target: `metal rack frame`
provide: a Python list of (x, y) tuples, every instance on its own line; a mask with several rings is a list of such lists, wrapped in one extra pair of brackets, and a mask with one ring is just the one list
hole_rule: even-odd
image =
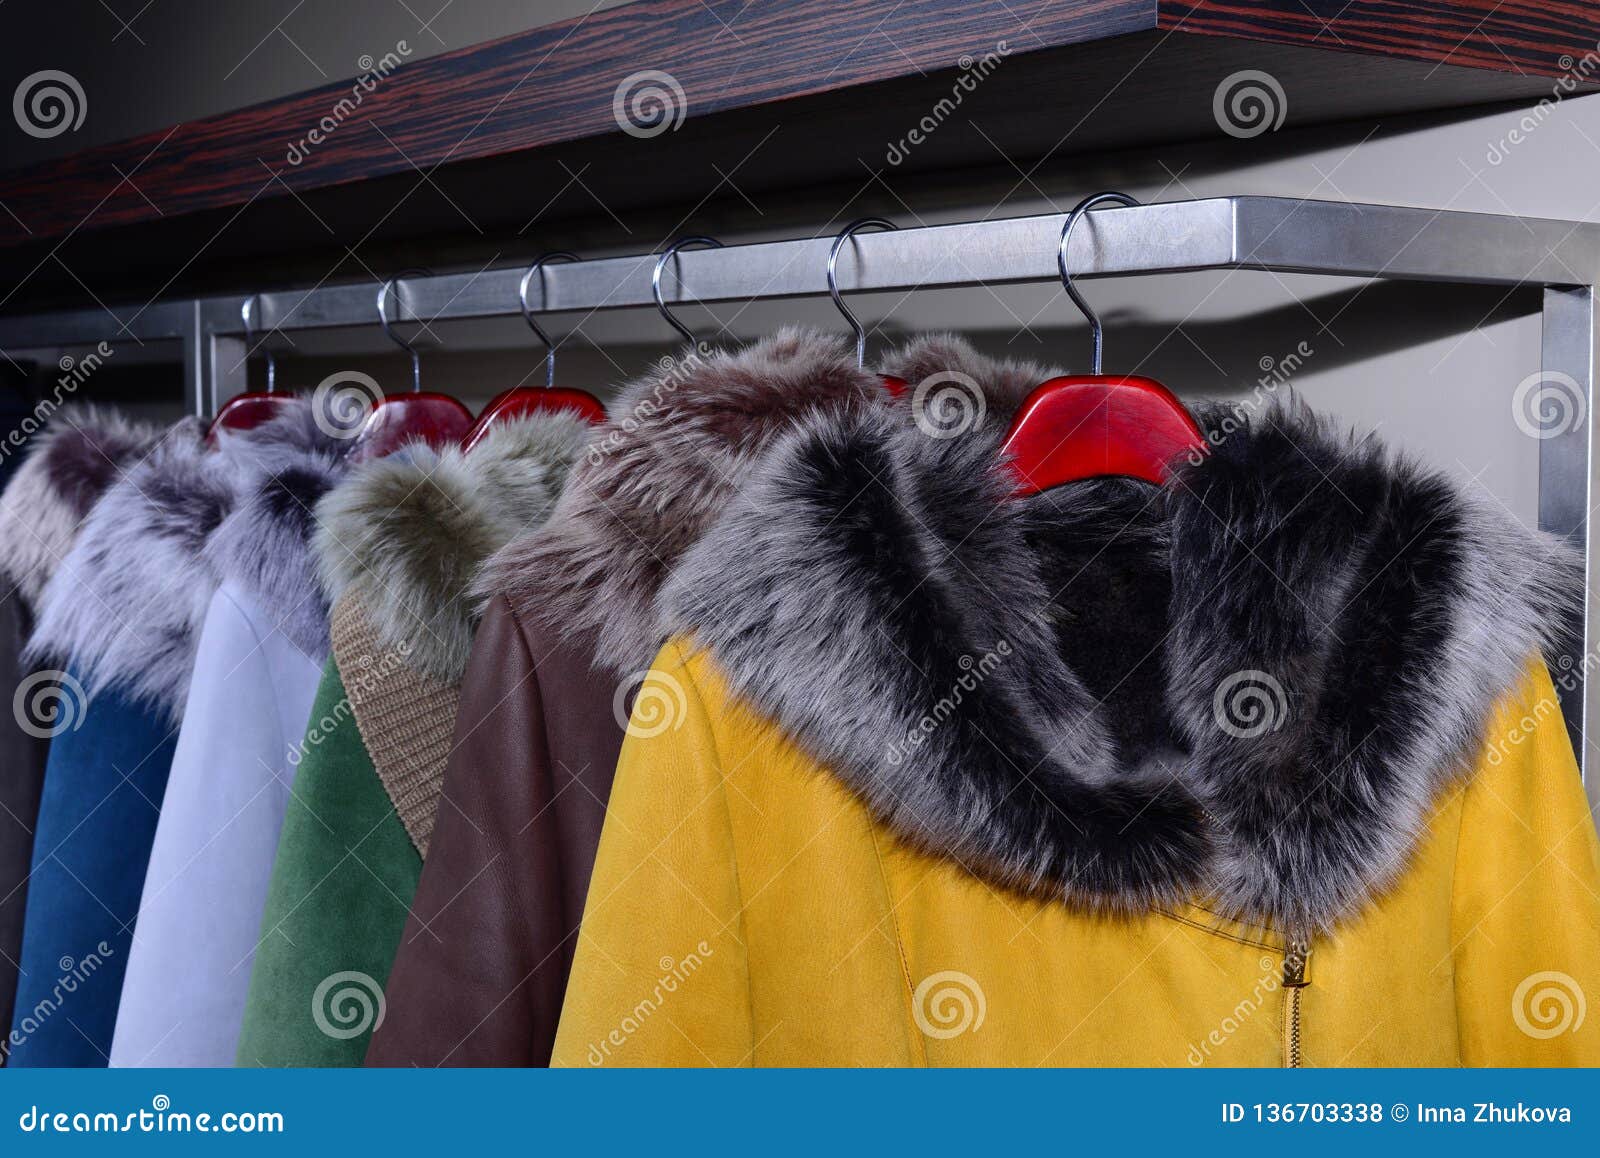
[[(1416, 208), (1243, 195), (1096, 211), (1072, 237), (1068, 261), (1076, 278), (1237, 268), (1367, 278), (1536, 287), (1543, 290), (1541, 373), (1575, 383), (1585, 402), (1581, 421), (1540, 441), (1539, 523), (1584, 549), (1589, 593), (1555, 673), (1581, 766), (1588, 767), (1587, 743), (1600, 719), (1600, 681), (1586, 680), (1592, 647), (1600, 640), (1600, 611), (1592, 594), (1597, 563), (1587, 524), (1597, 475), (1592, 406), (1596, 367), (1596, 292), (1600, 282), (1600, 224)], [(839, 277), (840, 289), (894, 291), (1057, 280), (1056, 251), (1064, 216), (1043, 215), (856, 235), (853, 259)], [(0, 348), (11, 350), (125, 340), (182, 339), (187, 397), (195, 413), (209, 413), (244, 386), (243, 296), (225, 296), (108, 310), (92, 309), (0, 318)], [(664, 295), (669, 304), (821, 295), (830, 237), (681, 252), (674, 257), (675, 285)], [(652, 254), (547, 266), (541, 312), (610, 310), (651, 306)], [(518, 316), (520, 268), (404, 280), (405, 315), (430, 321)], [(372, 285), (363, 283), (260, 295), (257, 333), (376, 324)], [(1592, 798), (1600, 804), (1600, 777), (1586, 777)]]

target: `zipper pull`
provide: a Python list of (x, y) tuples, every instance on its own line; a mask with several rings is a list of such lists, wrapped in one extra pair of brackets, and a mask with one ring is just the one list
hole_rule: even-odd
[(1308, 932), (1289, 935), (1283, 963), (1283, 986), (1290, 988), (1299, 988), (1308, 985), (1308, 960), (1311, 949), (1311, 938)]

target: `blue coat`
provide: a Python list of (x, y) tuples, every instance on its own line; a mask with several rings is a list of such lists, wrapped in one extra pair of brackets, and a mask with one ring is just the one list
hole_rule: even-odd
[(112, 689), (95, 696), (82, 713), (81, 726), (60, 733), (51, 743), (36, 827), (16, 1000), (8, 1046), (10, 1067), (98, 1067), (107, 1065), (124, 975), (149, 855), (175, 745), (176, 730), (158, 710), (138, 705)]

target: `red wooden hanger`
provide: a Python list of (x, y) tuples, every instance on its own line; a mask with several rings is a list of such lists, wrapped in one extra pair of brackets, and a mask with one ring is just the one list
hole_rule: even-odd
[(1084, 199), (1068, 214), (1058, 248), (1058, 265), (1065, 290), (1090, 323), (1093, 345), (1092, 373), (1055, 376), (1034, 389), (1015, 416), (1001, 449), (1016, 480), (1016, 495), (1030, 495), (1068, 482), (1101, 476), (1125, 476), (1162, 484), (1172, 462), (1205, 444), (1199, 425), (1172, 392), (1151, 377), (1102, 374), (1102, 323), (1072, 282), (1067, 265), (1068, 242), (1075, 224), (1097, 203), (1111, 200), (1130, 207), (1139, 202), (1121, 193), (1103, 192)]
[(412, 364), (412, 391), (408, 394), (386, 396), (377, 400), (356, 438), (352, 457), (358, 461), (385, 456), (409, 442), (422, 442), (434, 448), (459, 443), (473, 424), (473, 415), (458, 399), (441, 393), (422, 391), (420, 385), (420, 358), (415, 346), (399, 337), (394, 331), (387, 316), (386, 301), (392, 288), (407, 274), (429, 272), (425, 270), (407, 270), (383, 283), (377, 294), (377, 309), (380, 323), (386, 335), (410, 355)]
[(555, 345), (537, 322), (528, 303), (528, 292), (531, 281), (536, 275), (542, 277), (542, 268), (549, 261), (575, 262), (580, 259), (572, 253), (556, 252), (539, 256), (525, 273), (519, 285), (519, 301), (524, 318), (546, 349), (546, 385), (542, 388), (514, 387), (499, 394), (485, 407), (464, 438), (463, 448), (470, 451), (493, 426), (524, 415), (563, 410), (573, 410), (593, 424), (604, 422), (607, 415), (603, 404), (591, 394), (580, 390), (555, 387), (554, 382)]
[[(872, 228), (891, 231), (899, 228), (885, 218), (867, 217), (850, 223), (834, 240), (830, 249), (826, 270), (828, 289), (834, 303), (851, 328), (855, 337), (858, 368), (864, 367), (865, 329), (845, 303), (837, 283), (836, 267), (838, 255), (845, 244), (861, 229)], [(909, 385), (903, 378), (879, 374), (880, 380), (892, 397), (899, 398), (909, 389)]]
[[(210, 426), (207, 436), (208, 445), (215, 446), (219, 430), (244, 431), (261, 425), (292, 407), (297, 402), (293, 395), (276, 393), (276, 362), (274, 353), (262, 341), (267, 367), (266, 390), (262, 392), (247, 392), (234, 396), (225, 402)], [(259, 306), (259, 294), (245, 300), (240, 308), (247, 348), (254, 333), (253, 318)]]

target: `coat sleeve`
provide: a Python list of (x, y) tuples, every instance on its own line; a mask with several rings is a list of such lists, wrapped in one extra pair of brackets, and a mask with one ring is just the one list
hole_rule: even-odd
[(1464, 796), (1452, 909), (1460, 1047), (1463, 1064), (1478, 1066), (1593, 1066), (1600, 1063), (1600, 1008), (1588, 1008), (1600, 1001), (1600, 845), (1551, 678), (1542, 662), (1533, 663), (1519, 690), (1507, 697), (1491, 721), (1478, 766)]
[(711, 716), (681, 646), (668, 643), (639, 688), (618, 765), (551, 1064), (569, 1066), (736, 1066), (753, 1064), (755, 1047), (743, 913), (735, 844)]
[(560, 907), (542, 886), (558, 880), (558, 844), (545, 829), (554, 817), (548, 755), (544, 750), (545, 716), (537, 671), (516, 620), (503, 598), (496, 598), (485, 612), (463, 680), (460, 711), (428, 853), (386, 991), (387, 1017), (373, 1037), (366, 1064), (382, 1066), (523, 1066), (547, 1064), (568, 961), (561, 934), (552, 949), (542, 948), (536, 928), (540, 915)]

